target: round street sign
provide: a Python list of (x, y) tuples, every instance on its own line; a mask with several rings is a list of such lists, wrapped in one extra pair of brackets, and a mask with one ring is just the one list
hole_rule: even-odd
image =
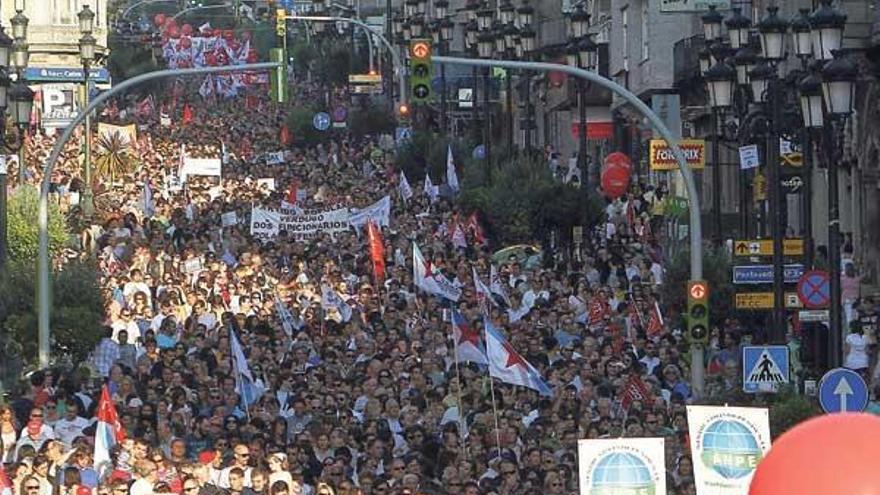
[(689, 292), (690, 296), (694, 299), (701, 299), (705, 297), (708, 291), (707, 285), (703, 282), (693, 282), (689, 288)]
[(485, 159), (486, 155), (486, 149), (484, 145), (480, 144), (475, 147), (472, 154), (473, 158), (476, 159), (480, 160)]
[(797, 294), (806, 309), (823, 309), (827, 307), (830, 301), (830, 278), (828, 272), (821, 270), (812, 270), (804, 273), (798, 282), (797, 287)]
[(331, 121), (330, 117), (327, 113), (323, 112), (319, 112), (314, 115), (313, 120), (313, 125), (316, 129), (320, 131), (324, 131), (328, 129), (331, 125)]

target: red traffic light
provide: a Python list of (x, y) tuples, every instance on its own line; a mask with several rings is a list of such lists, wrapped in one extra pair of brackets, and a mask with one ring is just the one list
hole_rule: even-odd
[(410, 48), (410, 53), (413, 58), (422, 59), (430, 57), (431, 53), (431, 46), (430, 42), (421, 40), (419, 41), (412, 41)]
[(399, 105), (398, 109), (398, 113), (401, 115), (408, 115), (409, 111), (409, 108), (407, 104), (403, 103)]

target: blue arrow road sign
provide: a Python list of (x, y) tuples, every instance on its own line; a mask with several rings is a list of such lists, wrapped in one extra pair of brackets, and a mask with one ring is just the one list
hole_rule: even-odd
[(313, 125), (317, 130), (324, 131), (328, 129), (331, 125), (331, 121), (330, 117), (327, 113), (323, 112), (319, 112), (314, 115), (313, 120)]
[(790, 379), (789, 350), (788, 346), (778, 345), (776, 346), (749, 346), (743, 347), (743, 368), (743, 390), (748, 393), (765, 392), (776, 392), (781, 385), (788, 384)]
[(821, 380), (819, 388), (819, 398), (822, 409), (827, 413), (852, 412), (861, 412), (866, 408), (868, 401), (868, 390), (865, 381), (855, 372), (845, 368), (836, 368), (826, 373)]
[(397, 127), (395, 134), (395, 142), (400, 143), (411, 138), (412, 131), (410, 127)]
[[(773, 265), (742, 265), (733, 267), (733, 284), (773, 284)], [(784, 283), (797, 283), (804, 272), (804, 265), (800, 264), (788, 264), (784, 266)]]

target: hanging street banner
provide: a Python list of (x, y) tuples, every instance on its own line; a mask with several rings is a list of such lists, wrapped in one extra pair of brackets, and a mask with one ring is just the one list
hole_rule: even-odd
[(714, 406), (687, 406), (687, 416), (697, 495), (748, 495), (749, 485), (757, 465), (770, 449), (771, 443), (768, 408), (749, 408)]
[[(650, 156), (649, 161), (651, 170), (658, 171), (671, 171), (678, 170), (678, 165), (673, 153), (665, 140), (661, 139), (652, 139), (650, 142)], [(688, 164), (692, 170), (702, 170), (705, 166), (705, 141), (701, 139), (683, 139), (678, 142), (679, 147), (682, 151)]]
[(618, 439), (578, 440), (578, 476), (581, 495), (608, 494), (647, 494), (666, 495), (666, 471), (663, 438), (620, 438)]

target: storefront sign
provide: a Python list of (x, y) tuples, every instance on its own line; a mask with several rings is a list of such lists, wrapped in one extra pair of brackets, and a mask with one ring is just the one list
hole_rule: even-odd
[[(678, 170), (678, 165), (672, 150), (664, 139), (652, 139), (650, 142), (650, 164), (651, 170), (660, 171), (665, 171)], [(698, 139), (683, 139), (677, 144), (684, 154), (687, 162), (691, 169), (700, 170), (705, 167), (705, 141)]]

